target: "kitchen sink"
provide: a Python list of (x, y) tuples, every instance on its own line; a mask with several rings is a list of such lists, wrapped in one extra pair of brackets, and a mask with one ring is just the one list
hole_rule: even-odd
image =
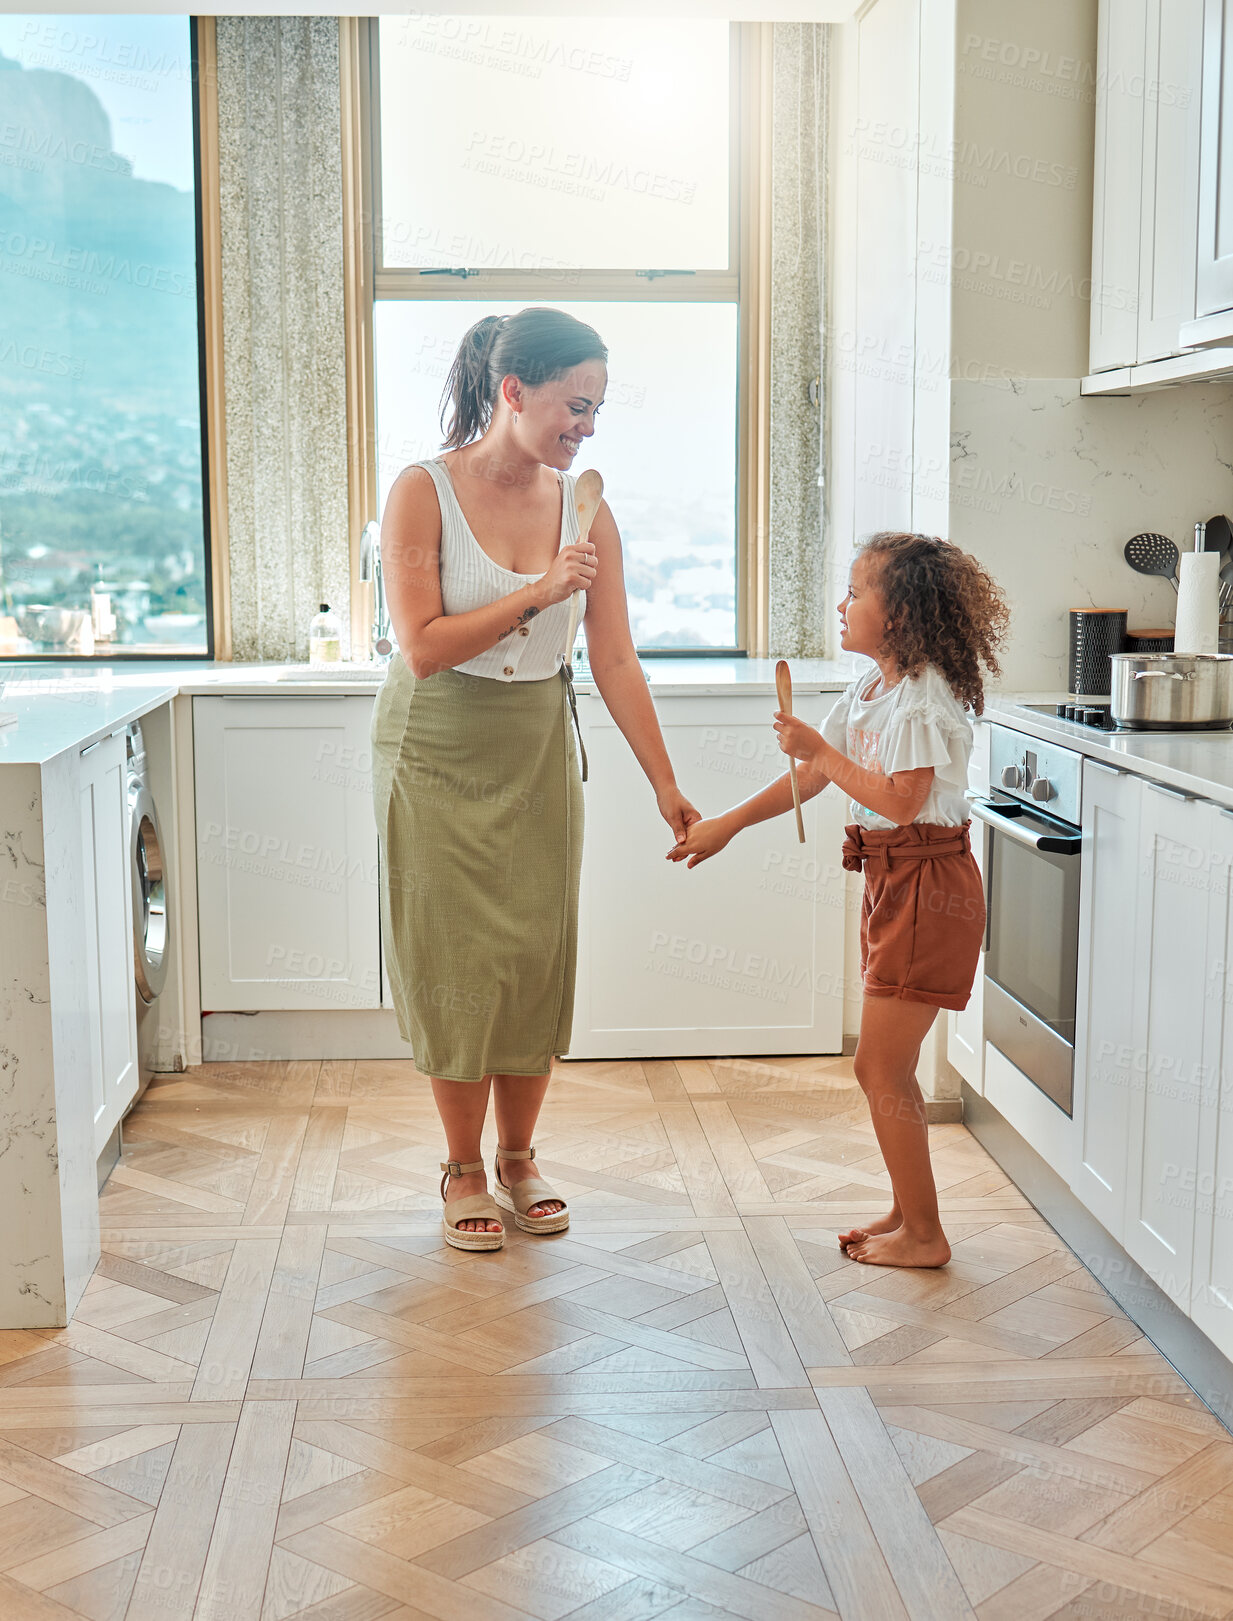
[(384, 680), (385, 667), (370, 664), (345, 667), (330, 667), (320, 668), (300, 667), (283, 672), (274, 678), (275, 682), (368, 681), (379, 683)]

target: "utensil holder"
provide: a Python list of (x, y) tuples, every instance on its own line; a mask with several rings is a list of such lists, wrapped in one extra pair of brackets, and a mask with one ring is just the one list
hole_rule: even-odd
[(1233, 653), (1233, 601), (1220, 611), (1218, 651), (1222, 653)]
[(1068, 691), (1074, 697), (1109, 698), (1112, 684), (1110, 654), (1122, 652), (1126, 634), (1128, 611), (1124, 609), (1090, 609), (1071, 610), (1069, 617), (1070, 629)]

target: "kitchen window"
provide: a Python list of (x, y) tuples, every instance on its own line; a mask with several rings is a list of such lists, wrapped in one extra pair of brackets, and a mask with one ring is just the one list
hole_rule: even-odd
[(747, 603), (765, 598), (752, 578), (758, 519), (760, 368), (755, 310), (760, 28), (712, 21), (432, 16), (421, 13), (354, 22), (357, 219), (354, 325), (362, 338), (354, 405), (371, 416), (351, 440), (370, 446), (365, 506), (378, 515), (400, 469), (441, 449), (440, 396), (458, 340), (478, 317), (540, 303), (563, 308), (596, 327), (610, 350), (609, 388), (596, 435), (580, 451), (573, 470), (597, 466), (622, 534), (631, 624), (640, 651), (741, 651), (758, 640)]
[(180, 16), (3, 15), (0, 28), (0, 392), (0, 659), (208, 655), (211, 649), (197, 267), (196, 39), (191, 19)]

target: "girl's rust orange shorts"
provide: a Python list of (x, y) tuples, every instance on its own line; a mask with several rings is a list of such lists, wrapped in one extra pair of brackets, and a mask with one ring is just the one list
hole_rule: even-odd
[(969, 827), (919, 823), (889, 829), (865, 829), (855, 824), (846, 826), (842, 865), (851, 872), (864, 868), (865, 882), (860, 929), (862, 986), (867, 996), (894, 997), (953, 1010), (965, 1009), (971, 994), (984, 936), (986, 913), (982, 877), (971, 852)]

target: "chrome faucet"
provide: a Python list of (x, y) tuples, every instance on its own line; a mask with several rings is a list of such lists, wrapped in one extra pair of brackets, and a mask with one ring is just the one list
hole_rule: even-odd
[(373, 615), (369, 636), (370, 645), (369, 652), (371, 658), (376, 662), (389, 658), (394, 649), (391, 626), (385, 592), (380, 551), (380, 524), (375, 520), (370, 520), (362, 531), (359, 549), (358, 576), (361, 583), (373, 583)]

